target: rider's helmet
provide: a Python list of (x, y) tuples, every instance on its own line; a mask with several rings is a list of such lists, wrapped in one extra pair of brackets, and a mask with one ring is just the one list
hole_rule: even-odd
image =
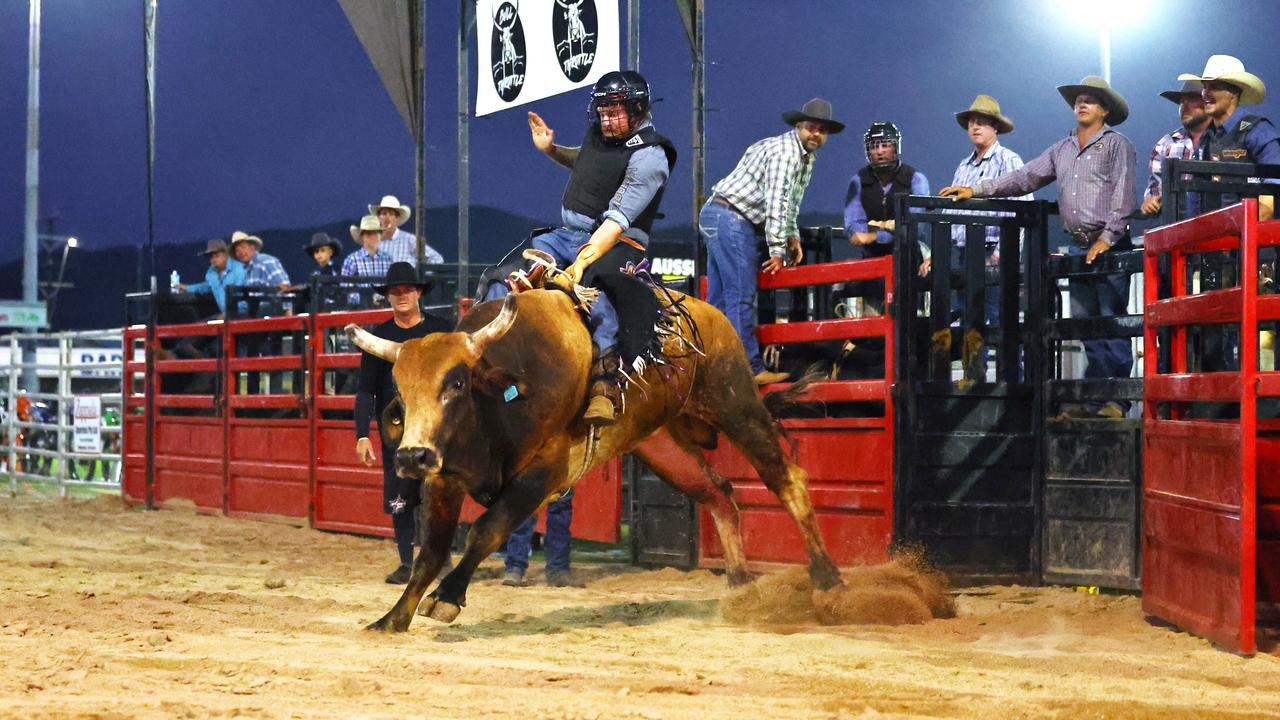
[(633, 70), (610, 71), (599, 78), (592, 89), (589, 110), (590, 120), (594, 123), (599, 123), (598, 108), (609, 105), (621, 103), (625, 106), (633, 123), (649, 111), (651, 101), (649, 85), (643, 76)]
[[(880, 169), (887, 169), (896, 168), (899, 164), (902, 151), (902, 136), (897, 127), (892, 122), (873, 122), (864, 135), (864, 148), (867, 159), (873, 168)], [(872, 148), (882, 142), (892, 142), (895, 148), (895, 155), (893, 161), (874, 161), (872, 154)]]

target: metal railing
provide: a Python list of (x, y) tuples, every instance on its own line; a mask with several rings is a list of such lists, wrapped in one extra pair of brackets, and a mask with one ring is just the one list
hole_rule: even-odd
[[(4, 431), (0, 452), (4, 462), (3, 473), (8, 476), (11, 494), (16, 494), (19, 481), (54, 482), (63, 496), (69, 486), (89, 486), (118, 490), (121, 470), (121, 375), (123, 360), (122, 329), (104, 330), (52, 333), (16, 333), (0, 338), (0, 346), (7, 346), (11, 362), (0, 368), (0, 377), (4, 377)], [(24, 370), (33, 369), (44, 378), (37, 388), (22, 388), (21, 380)], [(36, 345), (35, 362), (23, 361), (24, 345)], [(75, 415), (78, 397), (82, 406), (90, 410), (78, 425)], [(95, 431), (92, 408), (96, 399), (97, 407)], [(49, 350), (56, 350), (56, 358), (50, 357)]]

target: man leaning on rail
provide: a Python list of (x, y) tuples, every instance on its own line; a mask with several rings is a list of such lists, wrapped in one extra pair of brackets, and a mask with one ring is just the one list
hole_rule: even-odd
[[(972, 186), (955, 185), (943, 189), (939, 194), (960, 200), (976, 197), (998, 197), (1031, 193), (1057, 180), (1059, 188), (1059, 205), (1063, 226), (1069, 236), (1068, 254), (1082, 256), (1089, 265), (1103, 252), (1131, 248), (1127, 218), (1135, 208), (1136, 149), (1128, 139), (1113, 128), (1125, 121), (1129, 113), (1127, 101), (1101, 77), (1087, 76), (1077, 84), (1058, 86), (1058, 92), (1073, 110), (1076, 126), (1073, 131), (1020, 169), (991, 180), (983, 180)], [(1122, 273), (1070, 279), (1069, 285), (1073, 318), (1127, 315), (1129, 276)], [(1133, 363), (1130, 341), (1125, 338), (1085, 341), (1086, 378), (1129, 377)], [(1064, 416), (1089, 416), (1116, 419), (1126, 416), (1128, 401), (1112, 400), (1105, 403), (1063, 408)]]

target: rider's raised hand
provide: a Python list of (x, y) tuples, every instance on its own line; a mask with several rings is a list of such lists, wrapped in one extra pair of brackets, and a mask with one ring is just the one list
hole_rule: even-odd
[(554, 146), (554, 131), (546, 125), (542, 119), (537, 113), (530, 111), (528, 114), (528, 123), (530, 128), (532, 141), (536, 148), (545, 154), (549, 154)]

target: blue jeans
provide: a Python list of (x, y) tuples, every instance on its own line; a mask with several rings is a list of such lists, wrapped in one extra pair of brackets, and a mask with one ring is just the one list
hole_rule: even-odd
[(759, 269), (762, 234), (742, 215), (728, 206), (709, 200), (702, 208), (699, 217), (699, 229), (707, 247), (707, 301), (725, 314), (741, 339), (753, 373), (761, 373), (764, 369), (759, 344), (755, 335), (757, 304), (757, 274)]
[[(564, 496), (548, 505), (546, 511), (547, 515), (546, 532), (544, 539), (547, 572), (567, 572), (570, 567), (572, 504), (574, 490), (571, 488)], [(526, 572), (531, 551), (531, 541), (536, 525), (537, 515), (528, 517), (510, 536), (505, 547), (505, 571), (510, 572), (517, 572), (522, 575)]]
[[(557, 267), (564, 269), (576, 259), (579, 249), (590, 240), (590, 233), (562, 227), (536, 237), (531, 241), (534, 248), (548, 253), (556, 259)], [(603, 352), (612, 348), (617, 344), (618, 332), (618, 318), (616, 310), (607, 296), (602, 291), (592, 307), (590, 320), (588, 324), (594, 342)]]
[[(1129, 275), (1121, 273), (1068, 279), (1071, 304), (1072, 318), (1109, 317), (1128, 314)], [(1128, 337), (1100, 340), (1085, 340), (1084, 346), (1087, 363), (1084, 375), (1086, 379), (1101, 378), (1126, 378), (1130, 376), (1133, 366), (1132, 346)], [(1068, 249), (1068, 255), (1087, 255), (1087, 249), (1072, 244)], [(1116, 401), (1123, 408), (1127, 408), (1128, 403)]]

